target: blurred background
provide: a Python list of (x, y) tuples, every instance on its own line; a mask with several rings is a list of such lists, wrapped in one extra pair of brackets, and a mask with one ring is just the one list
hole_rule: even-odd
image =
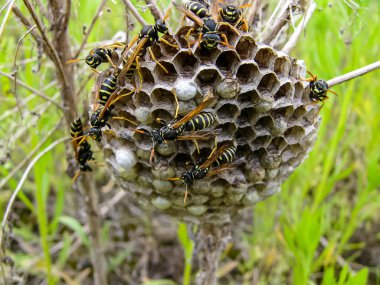
[[(220, 284), (380, 284), (380, 124), (380, 72), (376, 71), (332, 88), (339, 96), (331, 95), (321, 110), (322, 120), (317, 142), (309, 156), (283, 186), (281, 192), (245, 211), (231, 241), (223, 252), (218, 275)], [(63, 119), (59, 85), (51, 62), (31, 35), (14, 12), (9, 12), (1, 3), (0, 24), (0, 216), (4, 214), (8, 202), (15, 188), (21, 188), (3, 236), (1, 274), (12, 279), (13, 284), (91, 284), (90, 244), (85, 216), (82, 209), (83, 199), (67, 174), (67, 153), (72, 151), (69, 142), (59, 143), (62, 138), (70, 136)], [(102, 216), (101, 241), (107, 260), (107, 271), (110, 284), (190, 284), (190, 273), (196, 271), (197, 265), (192, 259), (192, 229), (172, 218), (139, 208), (136, 202), (125, 198), (107, 172), (100, 151), (94, 155), (98, 161), (90, 177), (94, 181), (99, 195), (100, 209)], [(332, 1), (316, 0), (317, 8), (290, 55), (304, 60), (308, 70), (326, 80), (379, 60), (380, 16), (380, 1)], [(121, 1), (108, 0), (79, 56), (83, 59), (93, 47), (103, 45), (120, 31), (128, 31), (129, 40), (141, 27)], [(101, 1), (82, 1), (72, 2), (69, 32), (72, 51), (78, 49)], [(85, 115), (95, 79), (84, 62), (75, 73), (78, 110)], [(146, 22), (154, 21), (144, 1), (132, 1)], [(26, 172), (31, 161), (51, 144), (55, 145)], [(30, 18), (22, 1), (16, 1), (13, 5)], [(168, 18), (172, 28), (178, 24), (178, 17)], [(267, 1), (268, 11), (273, 10), (277, 1)], [(164, 0), (158, 4), (165, 11), (170, 1)], [(12, 78), (17, 75), (18, 84)], [(41, 16), (47, 11), (38, 11)]]

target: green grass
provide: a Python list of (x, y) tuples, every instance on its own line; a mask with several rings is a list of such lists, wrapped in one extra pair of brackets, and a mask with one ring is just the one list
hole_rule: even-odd
[[(282, 192), (259, 204), (254, 209), (255, 223), (251, 234), (242, 234), (241, 240), (246, 252), (231, 276), (222, 278), (223, 284), (235, 284), (233, 276), (239, 275), (245, 284), (251, 284), (255, 270), (259, 270), (258, 284), (325, 284), (354, 285), (367, 284), (367, 272), (377, 273), (373, 268), (356, 269), (351, 251), (367, 245), (354, 244), (351, 240), (353, 233), (380, 220), (380, 175), (380, 134), (378, 130), (380, 118), (380, 72), (378, 71), (333, 88), (340, 96), (332, 96), (325, 104), (321, 112), (322, 119), (317, 141), (310, 155), (282, 187)], [(69, 265), (73, 233), (79, 237), (82, 250), (89, 248), (89, 240), (79, 218), (65, 215), (65, 203), (74, 196), (70, 180), (66, 175), (65, 147), (61, 144), (37, 163), (23, 187), (17, 204), (13, 232), (17, 239), (28, 246), (17, 252), (5, 252), (14, 259), (18, 272), (26, 272), (45, 280), (49, 284), (58, 284), (58, 275), (63, 276)], [(321, 78), (328, 79), (370, 63), (379, 59), (378, 40), (380, 36), (380, 5), (378, 1), (364, 0), (359, 2), (361, 7), (356, 13), (342, 1), (323, 1), (317, 1), (318, 7), (292, 55), (305, 60), (307, 68)], [(55, 126), (63, 115), (52, 105), (44, 108), (45, 102), (21, 87), (17, 88), (19, 101), (28, 100), (22, 108), (25, 112), (21, 119), (13, 92), (13, 83), (0, 75), (0, 112), (5, 115), (10, 109), (9, 115), (0, 121), (1, 153), (0, 158), (5, 160), (0, 167), (0, 177), (5, 177), (38, 143)], [(17, 41), (26, 31), (11, 15), (0, 43), (0, 71), (12, 73), (12, 64)], [(103, 13), (88, 41), (93, 42), (106, 39), (117, 30), (125, 26), (125, 11), (111, 1), (106, 5), (111, 11)], [(28, 63), (18, 71), (18, 77), (25, 83), (41, 91), (54, 79), (50, 61), (43, 59), (38, 74), (32, 71), (38, 67), (37, 61)], [(75, 46), (79, 46), (82, 36), (82, 25), (88, 26), (97, 8), (93, 3), (98, 1), (76, 1), (73, 8), (73, 20), (70, 25), (70, 35)], [(189, 238), (186, 228), (181, 223), (178, 229), (178, 236), (185, 253), (183, 284), (191, 284), (192, 255), (194, 245)], [(0, 197), (0, 209), (3, 214), (6, 204), (22, 175), (22, 169), (5, 186)], [(31, 37), (27, 35), (19, 51), (18, 60), (37, 57), (37, 48)], [(116, 270), (117, 266), (130, 257), (132, 249), (130, 248), (111, 259), (110, 272)], [(46, 141), (41, 150), (56, 140), (67, 135), (67, 130), (61, 127)], [(52, 98), (59, 90), (56, 85), (43, 92)], [(50, 255), (50, 249), (61, 241), (62, 246), (56, 255)], [(173, 284), (167, 280), (150, 280), (143, 284)], [(8, 139), (21, 130), (22, 134), (14, 141)], [(6, 150), (11, 149), (11, 159), (6, 159)], [(90, 92), (90, 82), (81, 96)], [(380, 284), (378, 271), (375, 284)], [(85, 56), (88, 50), (83, 50), (81, 57)], [(323, 246), (320, 240), (327, 241)]]

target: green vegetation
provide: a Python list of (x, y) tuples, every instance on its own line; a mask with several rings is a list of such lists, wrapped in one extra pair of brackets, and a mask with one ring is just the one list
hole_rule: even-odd
[[(380, 138), (379, 125), (380, 117), (379, 70), (333, 88), (340, 97), (330, 96), (321, 111), (322, 120), (317, 141), (310, 155), (282, 187), (282, 192), (257, 205), (254, 210), (254, 224), (249, 233), (241, 233), (240, 244), (233, 245), (245, 252), (234, 260), (231, 247), (224, 254), (222, 264), (232, 264), (232, 271), (221, 276), (221, 284), (235, 284), (236, 280), (243, 280), (243, 284), (276, 284), (303, 284), (343, 285), (380, 284), (380, 270), (357, 261), (360, 250), (366, 248), (369, 236), (380, 231)], [(78, 195), (66, 173), (65, 145), (61, 143), (36, 163), (23, 185), (14, 208), (11, 231), (14, 241), (5, 238), (5, 247), (14, 246), (3, 252), (15, 262), (16, 275), (27, 271), (32, 285), (34, 280), (46, 280), (47, 284), (80, 284), (90, 273), (83, 268), (73, 275), (66, 270), (76, 268), (71, 258), (75, 249), (86, 255), (90, 240), (82, 220), (74, 216), (75, 210), (67, 207), (78, 207)], [(328, 79), (379, 60), (380, 6), (379, 1), (363, 0), (355, 11), (353, 1), (337, 1), (317, 0), (318, 7), (292, 55), (305, 61), (307, 68), (321, 78)], [(66, 127), (61, 121), (63, 111), (19, 85), (15, 97), (13, 81), (0, 74), (0, 178), (5, 179), (20, 162), (32, 152), (36, 154), (57, 140), (68, 135)], [(29, 34), (23, 39), (17, 55), (17, 70), (13, 64), (17, 43), (26, 30), (11, 13), (0, 41), (0, 71), (11, 74), (16, 71), (19, 80), (59, 102), (58, 89), (51, 63), (45, 56), (38, 62), (38, 46)], [(117, 30), (124, 29), (126, 21), (124, 6), (110, 0), (88, 39), (89, 44), (80, 56), (84, 57), (86, 53), (96, 42), (109, 39)], [(83, 37), (81, 27), (89, 25), (100, 1), (74, 1), (70, 33), (74, 48), (78, 47)], [(185, 253), (183, 284), (190, 284), (191, 260), (194, 246), (184, 225), (179, 224), (178, 237)], [(24, 173), (27, 163), (2, 187), (0, 202), (1, 215), (5, 212), (6, 204)], [(132, 256), (135, 244), (133, 241), (109, 259), (109, 272), (118, 274), (117, 267)], [(98, 180), (99, 190), (106, 184), (104, 170), (98, 166), (93, 178)], [(90, 94), (94, 80), (89, 80), (81, 94), (80, 102)], [(105, 223), (103, 230), (105, 248), (112, 248), (108, 239), (109, 224)], [(152, 227), (147, 217), (140, 225), (149, 236)], [(168, 280), (146, 280), (145, 284), (177, 284)], [(77, 89), (89, 74), (87, 68), (78, 79)], [(380, 237), (378, 233), (377, 247), (380, 243)], [(175, 255), (178, 264), (182, 260)], [(11, 274), (4, 265), (6, 274)], [(26, 9), (19, 3), (21, 11)], [(150, 17), (146, 11), (143, 17)], [(46, 142), (39, 144), (47, 136)]]

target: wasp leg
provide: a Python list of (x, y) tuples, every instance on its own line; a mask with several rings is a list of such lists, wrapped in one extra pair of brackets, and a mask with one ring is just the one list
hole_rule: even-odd
[(128, 119), (124, 117), (120, 117), (117, 116), (113, 117), (112, 118), (112, 119), (123, 120), (127, 121), (132, 124), (136, 126), (137, 126), (137, 123), (132, 121), (133, 120)]
[(72, 183), (76, 183), (75, 182), (79, 176), (80, 174), (80, 170), (77, 170), (75, 174), (72, 179)]
[(188, 186), (186, 183), (186, 186), (184, 198), (184, 205), (186, 205), (186, 203), (188, 195)]
[(106, 130), (103, 131), (104, 134), (108, 134), (114, 137), (116, 137), (116, 135), (114, 131), (106, 129)]
[(185, 40), (186, 40), (189, 51), (189, 54), (193, 53), (191, 51), (191, 50), (190, 34), (194, 31), (194, 28), (190, 28), (188, 32), (187, 32), (185, 36)]
[(240, 31), (234, 26), (229, 23), (225, 22), (221, 22), (220, 21), (219, 26), (227, 26), (231, 29), (238, 35), (240, 35)]
[(116, 69), (117, 69), (116, 65), (114, 64), (112, 60), (107, 53), (106, 56), (109, 62), (115, 70)]
[(91, 70), (97, 74), (99, 75), (102, 73), (100, 72), (94, 68), (91, 67)]
[(200, 154), (200, 151), (198, 143), (196, 139), (193, 139), (193, 142), (197, 150), (197, 153)]
[(249, 31), (249, 27), (248, 23), (246, 19), (242, 19), (241, 22), (242, 23), (241, 28), (242, 31), (247, 32)]
[(174, 89), (172, 89), (172, 93), (173, 93), (176, 104), (174, 119), (176, 119), (178, 117), (179, 109), (179, 104), (177, 95)]
[(167, 69), (160, 63), (159, 63), (154, 55), (152, 50), (151, 47), (148, 47), (148, 50), (150, 54), (152, 59), (166, 72), (164, 73), (169, 73)]
[(161, 39), (160, 37), (159, 42), (161, 42), (167, 45), (177, 49), (177, 50), (179, 49), (178, 45), (173, 44), (166, 40), (162, 38)]
[(229, 43), (227, 38), (225, 34), (220, 34), (220, 35), (223, 40), (223, 41), (219, 43), (223, 45), (224, 45), (230, 48), (230, 49), (234, 49), (234, 47), (230, 44)]
[(112, 105), (122, 98), (130, 95), (136, 91), (134, 90), (130, 91), (129, 93), (120, 95), (110, 103), (110, 107)]
[(136, 69), (139, 79), (139, 86), (137, 88), (136, 92), (140, 92), (141, 88), (143, 84), (143, 79), (141, 71), (141, 67), (139, 61), (139, 56), (137, 56), (135, 60), (136, 64)]

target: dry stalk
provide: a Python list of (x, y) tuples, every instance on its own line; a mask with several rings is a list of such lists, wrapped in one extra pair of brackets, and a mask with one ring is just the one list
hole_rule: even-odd
[(196, 236), (196, 251), (198, 259), (199, 265), (199, 271), (196, 277), (195, 284), (200, 285), (212, 285), (216, 284), (217, 280), (217, 274), (219, 262), (221, 254), (224, 249), (230, 238), (231, 232), (229, 224), (224, 226), (212, 224), (207, 224), (201, 223), (199, 230)]
[(137, 21), (139, 21), (142, 26), (143, 26), (147, 25), (146, 21), (142, 18), (138, 11), (132, 3), (128, 0), (122, 0), (125, 5), (131, 12), (133, 14)]
[(163, 19), (163, 14), (159, 8), (158, 9), (157, 2), (154, 0), (145, 0), (145, 2), (148, 6), (150, 10), (151, 14), (152, 14), (156, 21), (162, 19)]

